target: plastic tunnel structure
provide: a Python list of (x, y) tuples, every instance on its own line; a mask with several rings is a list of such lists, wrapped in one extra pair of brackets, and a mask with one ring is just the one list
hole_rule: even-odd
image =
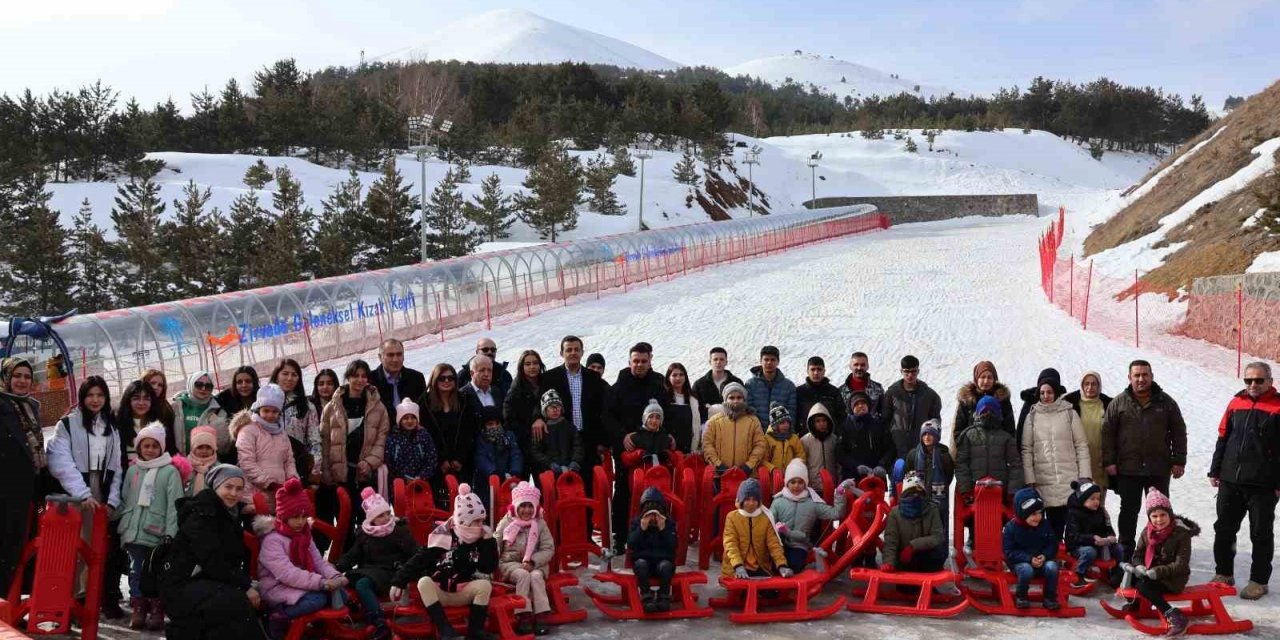
[(220, 386), (228, 383), (230, 372), (242, 365), (252, 365), (264, 376), (281, 358), (294, 358), (305, 366), (375, 350), (384, 336), (410, 340), (510, 314), (528, 314), (532, 308), (659, 277), (672, 277), (711, 265), (833, 238), (888, 227), (888, 221), (873, 206), (864, 205), (707, 223), (539, 245), (381, 270), (72, 317), (56, 326), (76, 362), (77, 378), (101, 374), (116, 393), (149, 368), (165, 372), (171, 392), (184, 388), (190, 373), (212, 371)]

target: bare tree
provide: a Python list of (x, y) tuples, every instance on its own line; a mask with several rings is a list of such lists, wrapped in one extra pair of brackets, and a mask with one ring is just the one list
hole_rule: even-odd
[(407, 114), (449, 114), (453, 112), (459, 100), (459, 93), (456, 78), (446, 70), (429, 66), (425, 64), (409, 64), (401, 68), (398, 79), (399, 91), (397, 98), (397, 105), (400, 112)]

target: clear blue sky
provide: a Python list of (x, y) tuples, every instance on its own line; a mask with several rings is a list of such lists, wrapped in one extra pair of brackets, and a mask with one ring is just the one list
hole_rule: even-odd
[(1256, 0), (1182, 0), (897, 2), (739, 0), (584, 2), (580, 0), (418, 0), (31, 0), (6, 4), (0, 30), (0, 92), (72, 88), (99, 78), (147, 105), (170, 96), (185, 108), (188, 94), (208, 85), (213, 91), (233, 76), (246, 81), (257, 68), (283, 57), (296, 57), (304, 68), (357, 63), (362, 49), (371, 57), (423, 42), (421, 37), (453, 19), (493, 9), (521, 7), (559, 21), (626, 40), (683, 63), (725, 66), (798, 49), (853, 61), (916, 80), (988, 93), (1002, 86), (1025, 86), (1034, 75), (1085, 81), (1105, 75), (1123, 83), (1158, 86), (1185, 96), (1201, 92), (1212, 109), (1220, 108), (1225, 95), (1251, 95), (1280, 78), (1275, 28), (1280, 22), (1280, 2)]

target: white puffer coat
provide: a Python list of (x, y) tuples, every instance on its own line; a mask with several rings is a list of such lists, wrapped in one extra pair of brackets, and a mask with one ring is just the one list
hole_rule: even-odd
[(1025, 483), (1036, 487), (1048, 507), (1065, 506), (1072, 492), (1070, 482), (1091, 476), (1091, 470), (1087, 439), (1079, 416), (1063, 398), (1051, 404), (1036, 403), (1031, 409), (1024, 427), (1021, 448)]

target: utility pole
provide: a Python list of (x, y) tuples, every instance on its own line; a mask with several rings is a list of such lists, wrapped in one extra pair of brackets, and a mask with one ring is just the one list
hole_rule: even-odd
[(638, 135), (632, 146), (634, 150), (633, 155), (640, 160), (640, 200), (638, 209), (639, 217), (637, 231), (644, 231), (643, 215), (644, 201), (645, 162), (652, 157), (652, 149), (653, 135), (648, 133)]
[[(437, 129), (435, 122), (436, 116), (432, 114), (425, 114), (421, 116), (412, 116), (408, 117), (409, 150), (415, 152), (420, 165), (421, 172), (420, 185), (420, 262), (428, 261), (427, 248), (427, 230), (426, 211), (428, 199), (427, 194), (427, 180), (426, 159), (438, 149), (430, 143), (432, 134), (448, 134), (453, 124), (449, 119), (442, 119)], [(419, 133), (421, 144), (413, 145), (413, 137), (415, 133)]]
[(748, 165), (749, 179), (748, 177), (749, 187), (748, 191), (749, 201), (748, 205), (749, 213), (749, 218), (754, 216), (754, 195), (755, 187), (753, 175), (753, 169), (756, 164), (759, 164), (759, 156), (763, 149), (758, 145), (753, 145), (750, 149), (745, 152), (743, 163)]

